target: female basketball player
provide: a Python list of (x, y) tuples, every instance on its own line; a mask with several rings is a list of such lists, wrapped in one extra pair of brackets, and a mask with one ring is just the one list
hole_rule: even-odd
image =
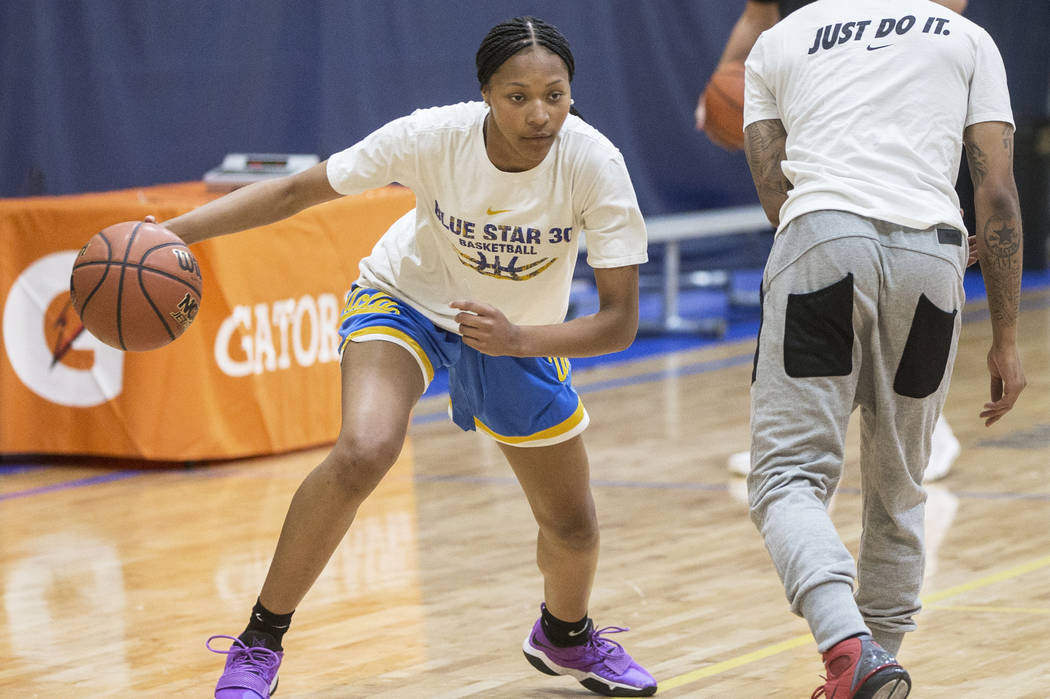
[[(164, 224), (188, 243), (273, 222), (319, 203), (397, 181), (414, 189), (417, 207), (392, 225), (361, 265), (341, 317), (343, 405), (341, 430), (330, 454), (304, 480), (291, 502), (271, 566), (245, 632), (232, 641), (215, 694), (219, 699), (270, 697), (283, 654), (282, 639), (295, 610), (346, 533), (357, 510), (398, 458), (413, 409), (437, 367), (448, 367), (453, 420), (464, 430), (482, 429), (496, 440), (522, 485), (539, 527), (537, 560), (545, 582), (541, 615), (522, 644), (527, 660), (543, 673), (571, 675), (594, 692), (611, 696), (649, 696), (656, 691), (655, 679), (603, 633), (624, 631), (615, 627), (597, 630), (588, 615), (588, 602), (597, 560), (599, 536), (582, 435), (589, 418), (570, 382), (567, 358), (622, 350), (634, 340), (638, 311), (637, 265), (647, 260), (645, 228), (622, 156), (604, 136), (581, 120), (570, 108), (574, 60), (564, 35), (535, 17), (519, 17), (491, 29), (476, 54), (482, 101), (421, 110), (387, 124), (363, 140), (303, 173), (246, 187)], [(580, 233), (585, 232), (600, 299), (597, 313), (564, 322)]]

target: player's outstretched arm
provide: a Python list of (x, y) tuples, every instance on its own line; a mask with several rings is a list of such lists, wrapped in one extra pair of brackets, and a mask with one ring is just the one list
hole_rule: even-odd
[(214, 237), (264, 225), (286, 218), (304, 209), (341, 196), (330, 186), (326, 171), (327, 160), (302, 172), (271, 180), (260, 181), (234, 191), (187, 213), (166, 221), (162, 225), (183, 239), (188, 244)]
[(745, 129), (745, 152), (759, 198), (767, 217), (775, 228), (779, 223), (779, 212), (787, 197), (787, 193), (792, 187), (791, 183), (784, 174), (781, 165), (785, 157), (786, 131), (780, 119), (770, 119), (751, 123)]
[(974, 190), (977, 248), (988, 299), (993, 338), (987, 361), (991, 380), (989, 401), (980, 414), (987, 426), (996, 422), (1012, 408), (1026, 382), (1017, 346), (1016, 335), (1020, 295), (1022, 260), (1022, 227), (1018, 196), (1013, 174), (1013, 126), (1000, 122), (984, 122), (968, 126), (964, 133), (964, 142)]

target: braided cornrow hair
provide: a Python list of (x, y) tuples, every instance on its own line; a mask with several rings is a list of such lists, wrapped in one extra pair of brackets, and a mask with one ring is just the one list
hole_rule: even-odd
[[(575, 66), (573, 56), (566, 38), (556, 27), (532, 16), (519, 16), (497, 25), (492, 28), (483, 40), (476, 54), (477, 75), (480, 85), (484, 88), (493, 74), (513, 55), (533, 45), (539, 45), (551, 51), (561, 58), (566, 66), (570, 82), (573, 78)], [(579, 116), (574, 107), (570, 107), (570, 113)]]

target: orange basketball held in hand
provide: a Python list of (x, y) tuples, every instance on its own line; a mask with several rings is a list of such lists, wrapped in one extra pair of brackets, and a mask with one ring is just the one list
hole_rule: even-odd
[(711, 140), (721, 147), (731, 150), (740, 150), (744, 147), (743, 126), (743, 114), (745, 75), (743, 62), (730, 62), (719, 67), (711, 77), (704, 91), (704, 103), (706, 112), (704, 130)]
[(71, 300), (86, 329), (105, 344), (126, 351), (144, 351), (161, 347), (175, 340), (190, 326), (197, 314), (201, 303), (202, 279), (198, 261), (180, 238), (160, 225), (138, 221), (115, 224), (95, 234), (81, 250), (74, 263), (70, 283)]

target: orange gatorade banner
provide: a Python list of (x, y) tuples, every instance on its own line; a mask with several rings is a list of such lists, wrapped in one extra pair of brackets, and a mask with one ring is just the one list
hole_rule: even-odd
[(233, 458), (292, 450), (334, 441), (340, 424), (340, 386), (336, 329), (344, 294), (358, 274), (358, 264), (390, 224), (414, 205), (414, 194), (404, 187), (390, 186), (317, 206), (276, 224), (192, 245), (203, 275), (203, 300), (194, 324), (171, 345), (148, 352), (124, 352), (108, 347), (83, 330), (69, 300), (69, 279), (75, 255), (92, 234), (111, 224), (155, 215), (162, 222), (214, 198), (199, 182), (85, 195), (0, 200), (0, 454), (73, 454), (173, 461)]

